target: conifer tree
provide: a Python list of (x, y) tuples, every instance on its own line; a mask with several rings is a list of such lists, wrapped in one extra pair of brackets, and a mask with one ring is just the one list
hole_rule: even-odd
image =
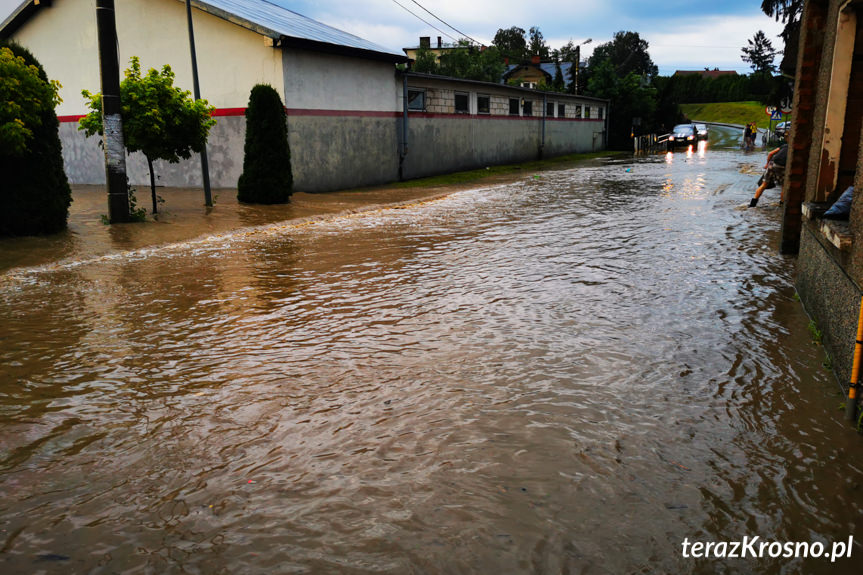
[(280, 97), (273, 87), (263, 84), (257, 84), (251, 91), (249, 104), (245, 113), (246, 119), (246, 129), (243, 170), (238, 182), (238, 201), (246, 203), (276, 204), (288, 202), (292, 193), (293, 183), (285, 108)]

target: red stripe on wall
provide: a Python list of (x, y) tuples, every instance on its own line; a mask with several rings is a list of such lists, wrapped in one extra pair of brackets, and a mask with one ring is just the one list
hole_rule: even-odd
[[(292, 109), (286, 109), (288, 116), (309, 117), (361, 117), (398, 118), (402, 117), (402, 112), (333, 110), (319, 109)], [(411, 111), (408, 118), (435, 118), (458, 119), (533, 120), (541, 120), (543, 116), (527, 116), (476, 114), (468, 114), (416, 112)], [(215, 110), (212, 114), (213, 117), (233, 117), (244, 116), (246, 108), (224, 108)], [(58, 117), (59, 122), (64, 123), (77, 122), (86, 115), (67, 115)], [(582, 118), (562, 118), (548, 117), (547, 120), (562, 121), (587, 121), (602, 122), (603, 120), (595, 118), (588, 119)]]

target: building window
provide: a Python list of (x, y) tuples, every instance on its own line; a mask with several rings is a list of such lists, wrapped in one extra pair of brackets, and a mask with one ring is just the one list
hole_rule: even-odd
[(416, 90), (408, 89), (408, 110), (415, 111), (425, 111), (426, 107), (425, 100), (425, 90)]
[(461, 114), (469, 114), (469, 95), (466, 93), (460, 93), (456, 92), (455, 95), (455, 112)]
[(557, 117), (560, 118), (565, 118), (565, 104), (561, 103), (558, 103), (557, 110)]
[(582, 106), (580, 105), (576, 105), (575, 112), (575, 117), (580, 119), (581, 117), (582, 119)]
[(546, 107), (546, 116), (549, 117), (554, 117), (554, 103), (552, 102), (547, 102)]
[(523, 107), (523, 115), (526, 116), (532, 116), (532, 106), (533, 102), (531, 101), (525, 101)]
[(534, 89), (537, 87), (537, 83), (535, 82), (521, 82), (519, 87), (526, 88)]
[(477, 112), (480, 114), (490, 114), (490, 96), (486, 95), (477, 95)]
[(509, 115), (519, 115), (519, 100), (516, 98), (509, 98)]
[(599, 108), (598, 111), (598, 117), (599, 119), (603, 119), (604, 113), (604, 108)]
[(589, 106), (585, 106), (584, 109), (584, 118), (586, 119), (590, 119), (591, 115), (591, 107)]

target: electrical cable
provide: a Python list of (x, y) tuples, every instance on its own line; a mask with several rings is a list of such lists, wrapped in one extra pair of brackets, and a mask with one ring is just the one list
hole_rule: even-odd
[(415, 4), (430, 15), (445, 25), (459, 34), (463, 37), (468, 39), (478, 45), (484, 45), (480, 42), (479, 42), (473, 38), (457, 29), (427, 9), (423, 6), (416, 0), (410, 0)]
[(433, 25), (413, 12), (396, 0), (391, 0), (396, 4), (415, 17), (437, 31), (446, 36), (455, 42), (457, 42), (457, 39)]

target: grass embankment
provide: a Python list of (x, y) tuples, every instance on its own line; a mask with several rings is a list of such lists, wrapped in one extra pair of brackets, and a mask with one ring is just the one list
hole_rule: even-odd
[(743, 125), (753, 122), (760, 126), (766, 126), (770, 119), (765, 113), (765, 106), (757, 101), (747, 101), (745, 102), (732, 102), (689, 104), (680, 104), (681, 111), (692, 121), (697, 121)]
[(396, 189), (422, 187), (433, 187), (464, 184), (495, 176), (502, 176), (543, 170), (581, 162), (600, 157), (608, 157), (622, 152), (605, 151), (601, 152), (565, 155), (547, 159), (516, 164), (501, 165), (478, 169), (409, 180), (390, 184), (383, 187)]

